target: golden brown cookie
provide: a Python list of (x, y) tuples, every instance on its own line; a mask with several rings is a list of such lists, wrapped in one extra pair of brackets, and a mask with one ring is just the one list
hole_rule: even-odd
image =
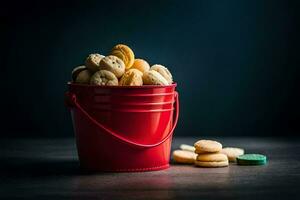
[(92, 72), (88, 71), (90, 70), (84, 69), (83, 71), (79, 72), (77, 76), (75, 81), (76, 83), (87, 84), (90, 82), (90, 79), (92, 75)]
[(222, 144), (216, 141), (208, 140), (201, 140), (197, 141), (194, 145), (195, 149), (196, 148), (195, 152), (197, 153), (210, 152), (217, 152), (221, 151), (222, 147)]
[(153, 65), (150, 69), (150, 70), (154, 70), (158, 72), (167, 80), (169, 84), (172, 84), (173, 80), (172, 75), (168, 69), (164, 66), (162, 65), (157, 64)]
[(201, 167), (213, 168), (220, 167), (227, 167), (229, 164), (227, 159), (227, 161), (215, 162), (207, 162), (197, 161), (196, 159), (195, 164), (196, 166)]
[(95, 72), (99, 70), (100, 70), (99, 65), (100, 62), (103, 57), (104, 59), (104, 56), (96, 53), (95, 54), (91, 54), (86, 58), (85, 65), (90, 71)]
[(182, 144), (181, 143), (180, 148), (181, 150), (195, 152), (195, 147), (190, 145)]
[(147, 71), (149, 71), (150, 67), (150, 66), (147, 61), (146, 61), (142, 59), (135, 59), (133, 64), (131, 68), (132, 69), (137, 69), (141, 71), (143, 73)]
[(102, 70), (95, 72), (93, 76), (91, 77), (90, 82), (91, 85), (102, 85), (113, 86), (117, 86), (118, 84), (118, 80), (116, 76), (111, 72), (106, 70)]
[(198, 154), (197, 158), (196, 159), (197, 161), (208, 162), (215, 162), (228, 161), (228, 159), (226, 155), (221, 153), (206, 153), (204, 154)]
[(193, 164), (195, 162), (197, 154), (193, 153), (194, 152), (180, 150), (177, 150), (173, 151), (173, 157), (174, 161), (178, 163), (189, 164)]
[(126, 70), (127, 69), (128, 69), (133, 65), (135, 57), (133, 52), (127, 45), (121, 44), (117, 44), (119, 45), (114, 46), (111, 52), (111, 55), (117, 56), (119, 58), (124, 62)]
[(143, 75), (143, 81), (145, 85), (169, 85), (168, 82), (161, 74), (154, 70), (148, 70), (150, 71), (146, 71)]
[(241, 155), (244, 155), (244, 149), (231, 147), (225, 147), (227, 148), (223, 148), (221, 151), (221, 153), (225, 154), (225, 156), (226, 154), (230, 162), (236, 162), (236, 158)]
[(99, 65), (100, 65), (100, 70), (107, 70), (115, 74), (116, 77), (119, 78), (124, 74), (125, 70), (125, 65), (123, 61), (117, 57), (112, 55), (108, 56), (107, 56), (103, 58), (102, 58)]
[(82, 66), (75, 67), (72, 71), (72, 78), (73, 82), (76, 82), (76, 79), (79, 73), (82, 71), (88, 69), (86, 67), (82, 65)]
[(129, 70), (125, 72), (120, 81), (119, 85), (124, 86), (139, 86), (143, 85), (142, 74), (143, 73), (136, 69), (129, 69)]

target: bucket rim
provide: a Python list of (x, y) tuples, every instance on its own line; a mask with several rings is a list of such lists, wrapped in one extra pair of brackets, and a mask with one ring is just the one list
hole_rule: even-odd
[(74, 83), (69, 81), (67, 84), (69, 86), (83, 87), (94, 88), (99, 88), (116, 89), (130, 89), (128, 88), (137, 89), (143, 89), (150, 88), (148, 89), (155, 88), (172, 88), (177, 86), (177, 83), (175, 82), (169, 85), (150, 85), (134, 86), (109, 86), (93, 85), (86, 84)]
[(95, 110), (106, 112), (111, 112), (115, 113), (119, 112), (136, 113), (149, 113), (166, 112), (170, 112), (174, 111), (174, 108), (158, 109), (126, 109), (110, 108), (98, 108), (95, 106), (92, 108)]
[(113, 105), (130, 106), (154, 106), (159, 105), (157, 106), (161, 105), (174, 104), (175, 102), (175, 100), (171, 100), (173, 101), (159, 102), (111, 102), (107, 101), (103, 102), (94, 102), (95, 105)]

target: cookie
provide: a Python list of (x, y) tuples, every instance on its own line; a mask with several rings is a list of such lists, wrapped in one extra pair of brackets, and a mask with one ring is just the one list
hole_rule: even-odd
[(86, 58), (85, 65), (90, 71), (95, 72), (99, 70), (100, 70), (99, 65), (100, 62), (103, 57), (104, 59), (104, 56), (96, 53), (95, 54), (91, 54)]
[(147, 61), (146, 61), (142, 59), (135, 59), (133, 65), (132, 64), (131, 69), (137, 69), (143, 73), (147, 71), (149, 71), (150, 67), (150, 66)]
[(79, 73), (82, 71), (88, 69), (84, 66), (77, 66), (79, 67), (75, 67), (72, 71), (72, 78), (73, 82), (76, 82), (76, 79)]
[(173, 80), (172, 75), (168, 69), (164, 66), (162, 65), (157, 64), (153, 65), (150, 69), (150, 70), (154, 70), (158, 72), (167, 80), (169, 84), (172, 84)]
[(75, 81), (76, 83), (87, 84), (90, 82), (90, 79), (92, 75), (92, 72), (88, 71), (90, 70), (85, 69), (80, 72), (78, 74)]
[(173, 152), (173, 157), (174, 161), (178, 163), (189, 164), (193, 164), (195, 161), (197, 156), (198, 155), (192, 152), (180, 150), (176, 150), (174, 151)]
[(143, 75), (143, 81), (145, 85), (169, 85), (168, 82), (161, 74), (154, 70), (152, 70), (145, 72)]
[(108, 56), (107, 56), (103, 58), (102, 58), (99, 64), (100, 70), (107, 70), (115, 74), (116, 77), (119, 78), (124, 74), (125, 70), (125, 65), (123, 61), (117, 57), (112, 55)]
[(227, 161), (215, 162), (209, 162), (195, 161), (195, 165), (199, 167), (213, 168), (220, 167), (227, 167), (229, 164), (228, 159)]
[(217, 162), (228, 161), (228, 159), (226, 155), (221, 153), (207, 153), (205, 154), (198, 154), (197, 158), (196, 159), (197, 161), (208, 162)]
[(118, 84), (118, 80), (116, 76), (111, 72), (106, 70), (101, 70), (94, 73), (95, 74), (91, 77), (90, 84), (93, 85), (102, 85), (113, 86), (117, 86)]
[(213, 152), (218, 152), (222, 150), (222, 144), (218, 143), (220, 142), (209, 140), (201, 140), (197, 141), (194, 145), (195, 149), (196, 149), (195, 151), (196, 153)]
[(181, 144), (180, 147), (181, 150), (195, 152), (195, 147), (189, 145), (183, 144)]
[(238, 166), (239, 165), (263, 165), (267, 163), (267, 159), (265, 155), (257, 154), (243, 154), (245, 155), (241, 155), (236, 158)]
[(244, 150), (239, 148), (227, 147), (225, 149), (224, 147), (221, 151), (221, 153), (225, 154), (225, 156), (226, 154), (230, 162), (236, 162), (236, 157), (237, 157), (244, 154)]
[(135, 57), (133, 52), (127, 45), (121, 44), (117, 44), (119, 45), (114, 46), (111, 52), (111, 55), (117, 56), (119, 58), (124, 62), (126, 70), (127, 69), (128, 69), (133, 65)]
[(124, 86), (139, 86), (143, 85), (142, 74), (143, 73), (136, 69), (129, 69), (129, 70), (125, 72), (120, 81), (119, 85)]

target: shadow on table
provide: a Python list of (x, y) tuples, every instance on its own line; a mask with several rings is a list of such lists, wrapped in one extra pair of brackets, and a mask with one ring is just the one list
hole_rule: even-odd
[(66, 159), (28, 159), (8, 158), (4, 159), (0, 157), (0, 169), (2, 176), (26, 177), (43, 176), (52, 176), (63, 175), (67, 176), (76, 175), (83, 175), (88, 173), (81, 171), (80, 169), (78, 160)]

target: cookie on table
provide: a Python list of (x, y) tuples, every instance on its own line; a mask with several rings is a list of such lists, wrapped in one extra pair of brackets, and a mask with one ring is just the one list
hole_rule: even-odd
[(236, 158), (239, 156), (244, 154), (244, 149), (231, 147), (226, 147), (222, 149), (221, 152), (222, 153), (226, 155), (227, 155), (228, 158), (230, 162), (236, 162)]
[(146, 61), (142, 59), (135, 59), (133, 65), (132, 64), (131, 69), (136, 69), (142, 72), (142, 73), (146, 73), (144, 72), (149, 71), (150, 67), (150, 66), (147, 61)]
[(154, 70), (148, 70), (150, 71), (146, 71), (143, 75), (143, 81), (145, 85), (169, 85), (168, 81), (164, 78), (161, 74)]
[(226, 155), (221, 153), (207, 153), (203, 154), (198, 154), (197, 159), (197, 161), (206, 162), (217, 162), (228, 161), (228, 159)]
[(227, 167), (229, 164), (228, 159), (227, 161), (213, 162), (207, 162), (199, 161), (195, 161), (195, 165), (198, 167), (214, 168), (221, 167)]
[(133, 52), (129, 46), (123, 44), (119, 44), (115, 46), (114, 46), (112, 50), (111, 51), (111, 55), (117, 56), (119, 58), (124, 62), (126, 70), (127, 69), (128, 69), (133, 65), (135, 57)]
[(195, 153), (199, 153), (200, 155), (200, 153), (211, 152), (211, 153), (218, 152), (222, 150), (222, 144), (216, 141), (210, 140), (201, 140), (197, 141), (194, 145), (195, 149)]
[(91, 54), (86, 58), (85, 63), (85, 65), (90, 71), (95, 72), (99, 70), (100, 70), (99, 64), (102, 58), (104, 58), (104, 56), (96, 53), (92, 54)]
[(119, 85), (124, 86), (139, 86), (143, 85), (142, 74), (143, 73), (136, 69), (128, 69), (130, 70), (126, 71), (120, 80), (120, 81)]
[(182, 144), (181, 144), (179, 148), (182, 150), (187, 151), (195, 152), (195, 147), (190, 145)]
[(81, 71), (77, 74), (77, 76), (75, 80), (76, 83), (84, 84), (88, 84), (90, 81), (91, 75), (92, 77), (92, 72), (91, 72), (87, 69), (85, 69)]
[(206, 153), (202, 154), (198, 154), (197, 159), (196, 157), (195, 165), (199, 167), (212, 167), (210, 168), (217, 167), (225, 167), (229, 165), (228, 159), (226, 155), (221, 153)]
[(267, 162), (267, 157), (265, 155), (259, 154), (243, 154), (245, 155), (241, 155), (236, 158), (238, 166), (239, 165), (265, 165)]
[(116, 77), (119, 78), (124, 74), (125, 70), (125, 65), (123, 61), (117, 57), (112, 55), (108, 56), (107, 56), (103, 58), (102, 58), (99, 64), (100, 70), (107, 70), (115, 74)]
[(158, 72), (167, 80), (169, 84), (172, 84), (173, 80), (172, 75), (168, 69), (164, 66), (162, 65), (157, 64), (153, 65), (150, 69), (150, 70), (154, 70)]
[(82, 65), (82, 66), (75, 67), (72, 71), (72, 81), (75, 82), (76, 82), (76, 79), (78, 75), (81, 71), (87, 70), (87, 68), (86, 67)]
[(180, 150), (177, 150), (173, 151), (173, 158), (175, 162), (185, 164), (194, 164), (195, 160), (196, 160), (197, 154), (196, 154), (193, 152)]
[(95, 72), (93, 76), (91, 77), (90, 82), (91, 85), (100, 85), (105, 86), (103, 85), (112, 86), (117, 86), (118, 84), (118, 80), (116, 76), (111, 72), (106, 70), (102, 70)]

